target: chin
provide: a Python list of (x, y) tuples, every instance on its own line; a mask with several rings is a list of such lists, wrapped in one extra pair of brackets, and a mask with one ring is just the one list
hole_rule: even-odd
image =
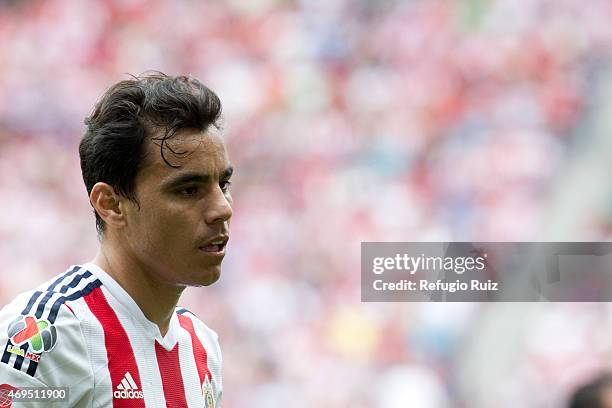
[(208, 286), (213, 284), (219, 280), (221, 273), (220, 266), (216, 266), (214, 267), (210, 267), (206, 268), (198, 274), (196, 281), (194, 286)]

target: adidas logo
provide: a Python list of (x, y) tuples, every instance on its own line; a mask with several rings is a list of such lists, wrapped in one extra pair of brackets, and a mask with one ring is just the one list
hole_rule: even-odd
[(113, 394), (114, 398), (121, 399), (144, 399), (143, 391), (139, 390), (137, 385), (129, 372), (126, 372), (120, 384), (117, 385), (116, 389)]

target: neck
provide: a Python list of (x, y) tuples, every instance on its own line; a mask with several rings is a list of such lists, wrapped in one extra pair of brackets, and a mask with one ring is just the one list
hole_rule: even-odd
[(108, 243), (103, 242), (96, 256), (92, 262), (100, 267), (110, 275), (134, 300), (147, 318), (158, 326), (163, 337), (167, 333), (171, 317), (173, 313), (184, 288), (179, 286), (171, 285), (158, 279), (142, 264)]

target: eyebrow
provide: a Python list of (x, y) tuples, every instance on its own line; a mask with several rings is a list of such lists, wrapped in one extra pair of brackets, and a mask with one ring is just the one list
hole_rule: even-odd
[[(210, 182), (211, 178), (210, 174), (190, 171), (188, 171), (167, 181), (163, 183), (166, 187), (172, 187), (181, 185), (189, 183), (206, 183)], [(229, 179), (232, 175), (234, 171), (233, 166), (229, 165), (222, 173), (220, 179), (225, 180)]]

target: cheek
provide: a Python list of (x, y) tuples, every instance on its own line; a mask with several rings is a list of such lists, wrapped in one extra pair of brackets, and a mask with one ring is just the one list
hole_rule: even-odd
[(199, 220), (198, 215), (202, 212), (193, 205), (187, 205), (183, 202), (176, 201), (159, 194), (149, 194), (141, 191), (140, 198), (140, 208), (135, 206), (130, 212), (130, 238), (131, 244), (142, 252), (146, 252), (151, 256), (173, 253), (177, 256), (185, 256), (185, 251), (192, 247), (198, 236), (197, 231)]
[(171, 224), (170, 217), (167, 211), (163, 211), (155, 202), (151, 201), (141, 200), (139, 210), (138, 208), (129, 215), (128, 222), (130, 226), (131, 239), (141, 241), (134, 244), (139, 245), (145, 245), (150, 246), (160, 239), (163, 239), (164, 232)]
[(159, 251), (166, 252), (179, 245), (183, 245), (186, 240), (190, 239), (190, 234), (193, 228), (189, 218), (190, 212), (182, 208), (174, 208), (171, 206), (160, 206), (152, 203), (146, 207), (142, 206), (139, 223), (139, 229), (145, 240), (149, 242), (149, 245), (156, 246)]

